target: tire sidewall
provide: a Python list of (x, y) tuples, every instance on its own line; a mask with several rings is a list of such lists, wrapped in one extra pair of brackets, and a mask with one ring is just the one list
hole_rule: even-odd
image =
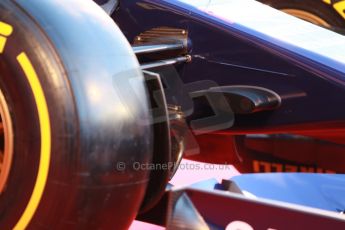
[[(52, 78), (56, 76), (64, 76), (63, 72), (56, 55), (49, 42), (38, 26), (22, 11), (15, 4), (5, 0), (0, 6), (0, 15), (4, 16), (0, 20), (12, 26), (13, 32), (7, 39), (4, 53), (0, 55), (0, 71), (1, 75), (0, 82), (0, 88), (4, 95), (11, 114), (13, 133), (14, 147), (12, 165), (5, 189), (0, 197), (0, 229), (12, 229), (18, 222), (32, 197), (38, 174), (40, 163), (42, 137), (40, 131), (40, 125), (38, 110), (38, 103), (33, 94), (33, 90), (26, 76), (17, 59), (18, 55), (25, 53), (32, 65), (44, 92), (44, 99), (48, 107), (52, 142), (51, 149), (51, 162), (54, 162), (49, 169), (50, 180), (55, 177), (55, 183), (62, 182), (68, 184), (72, 184), (76, 182), (72, 177), (68, 176), (71, 171), (68, 161), (73, 162), (70, 155), (76, 147), (73, 143), (77, 133), (77, 124), (69, 121), (75, 120), (74, 108), (68, 84), (64, 78)], [(65, 196), (66, 210), (68, 210), (69, 197)], [(48, 196), (56, 195), (59, 191), (52, 191)], [(40, 201), (47, 202), (47, 197), (43, 196)], [(73, 194), (73, 189), (69, 189), (69, 195)], [(8, 12), (12, 12), (10, 17), (6, 17)], [(70, 135), (70, 142), (65, 138)]]

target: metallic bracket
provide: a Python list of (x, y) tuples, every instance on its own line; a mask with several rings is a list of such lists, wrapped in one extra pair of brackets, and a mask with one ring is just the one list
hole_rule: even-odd
[(161, 60), (154, 62), (143, 64), (142, 63), (141, 68), (142, 70), (151, 69), (153, 68), (165, 66), (172, 65), (180, 63), (186, 63), (191, 61), (191, 56), (189, 55), (184, 56), (170, 59), (162, 60)]

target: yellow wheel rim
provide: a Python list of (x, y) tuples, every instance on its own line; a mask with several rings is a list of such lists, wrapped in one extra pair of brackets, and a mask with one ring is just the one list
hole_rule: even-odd
[(327, 23), (324, 19), (320, 18), (320, 17), (306, 11), (295, 9), (282, 9), (282, 11), (289, 14), (304, 20), (312, 23), (323, 27), (330, 28), (331, 26), (331, 25)]
[(0, 125), (0, 140), (1, 144), (0, 151), (0, 194), (3, 192), (6, 186), (7, 179), (9, 174), (12, 162), (13, 154), (13, 135), (12, 124), (10, 115), (8, 107), (4, 96), (1, 90), (0, 91), (0, 118), (1, 116)]

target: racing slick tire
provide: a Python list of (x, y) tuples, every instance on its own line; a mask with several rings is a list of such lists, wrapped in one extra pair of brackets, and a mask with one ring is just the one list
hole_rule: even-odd
[(140, 207), (149, 178), (149, 172), (144, 170), (134, 170), (133, 164), (149, 164), (152, 157), (152, 130), (149, 120), (149, 102), (143, 76), (138, 62), (130, 46), (121, 32), (110, 18), (93, 1), (77, 0), (0, 0), (0, 111), (1, 115), (0, 140), (0, 229), (127, 229), (135, 217)]
[(310, 22), (327, 28), (332, 28), (335, 30), (342, 30), (345, 26), (345, 19), (341, 17), (333, 7), (332, 5), (326, 3), (321, 0), (264, 0), (262, 2), (282, 11)]

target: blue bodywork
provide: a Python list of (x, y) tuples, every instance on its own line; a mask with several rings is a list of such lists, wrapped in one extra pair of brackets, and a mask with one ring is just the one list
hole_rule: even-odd
[(251, 194), (258, 198), (263, 198), (287, 202), (336, 212), (345, 212), (345, 179), (343, 175), (332, 175), (326, 174), (322, 175), (318, 174), (300, 174), (292, 173), (290, 174), (282, 173), (276, 174), (250, 174), (233, 177), (231, 180), (235, 182), (236, 184), (245, 195)]
[[(338, 127), (344, 123), (345, 109), (341, 95), (345, 95), (345, 61), (344, 53), (345, 41), (342, 36), (323, 29), (281, 13), (253, 0), (238, 1), (186, 1), (166, 0), (162, 1), (148, 0), (122, 1), (118, 9), (112, 16), (130, 42), (134, 41), (135, 36), (143, 32), (156, 27), (169, 27), (186, 29), (189, 34), (189, 51), (193, 59), (192, 62), (179, 68), (183, 82), (188, 83), (204, 80), (211, 80), (222, 86), (227, 85), (250, 85), (264, 87), (277, 92), (283, 100), (281, 108), (271, 113), (255, 114), (249, 117), (242, 117), (237, 119), (235, 126), (231, 128), (231, 132), (250, 130), (277, 128), (288, 130), (293, 129), (312, 129), (324, 127)], [(296, 31), (289, 32), (284, 23), (295, 23)], [(195, 111), (200, 117), (205, 109), (200, 105), (195, 105)], [(231, 13), (242, 12), (231, 19)], [(248, 11), (248, 6), (255, 10)], [(219, 9), (224, 9), (219, 13)]]
[(190, 186), (190, 188), (209, 191), (216, 190), (230, 190), (231, 192), (240, 193), (249, 198), (258, 199), (262, 198), (272, 200), (301, 205), (308, 207), (316, 208), (340, 213), (345, 211), (345, 198), (343, 195), (345, 192), (345, 179), (343, 175), (319, 174), (293, 173), (267, 173), (263, 174), (245, 174), (238, 176), (233, 176), (230, 180), (233, 184), (231, 188), (226, 188), (215, 179), (212, 179), (199, 182)]
[[(181, 194), (181, 190), (186, 192), (178, 199), (172, 194), (173, 200), (171, 203), (177, 202), (172, 208), (176, 214), (167, 217), (174, 220), (175, 215), (179, 217), (179, 222), (190, 224), (189, 218), (197, 219), (195, 213), (201, 214), (204, 222), (208, 225), (210, 229), (225, 229), (228, 223), (232, 223), (237, 221), (244, 222), (248, 229), (344, 229), (344, 221), (343, 217), (345, 201), (343, 197), (345, 182), (343, 176), (339, 175), (288, 174), (249, 174), (234, 177), (229, 180), (224, 180), (220, 183), (214, 179), (202, 181), (187, 187), (172, 189), (170, 193), (174, 193)], [(180, 216), (176, 213), (182, 213)]]

